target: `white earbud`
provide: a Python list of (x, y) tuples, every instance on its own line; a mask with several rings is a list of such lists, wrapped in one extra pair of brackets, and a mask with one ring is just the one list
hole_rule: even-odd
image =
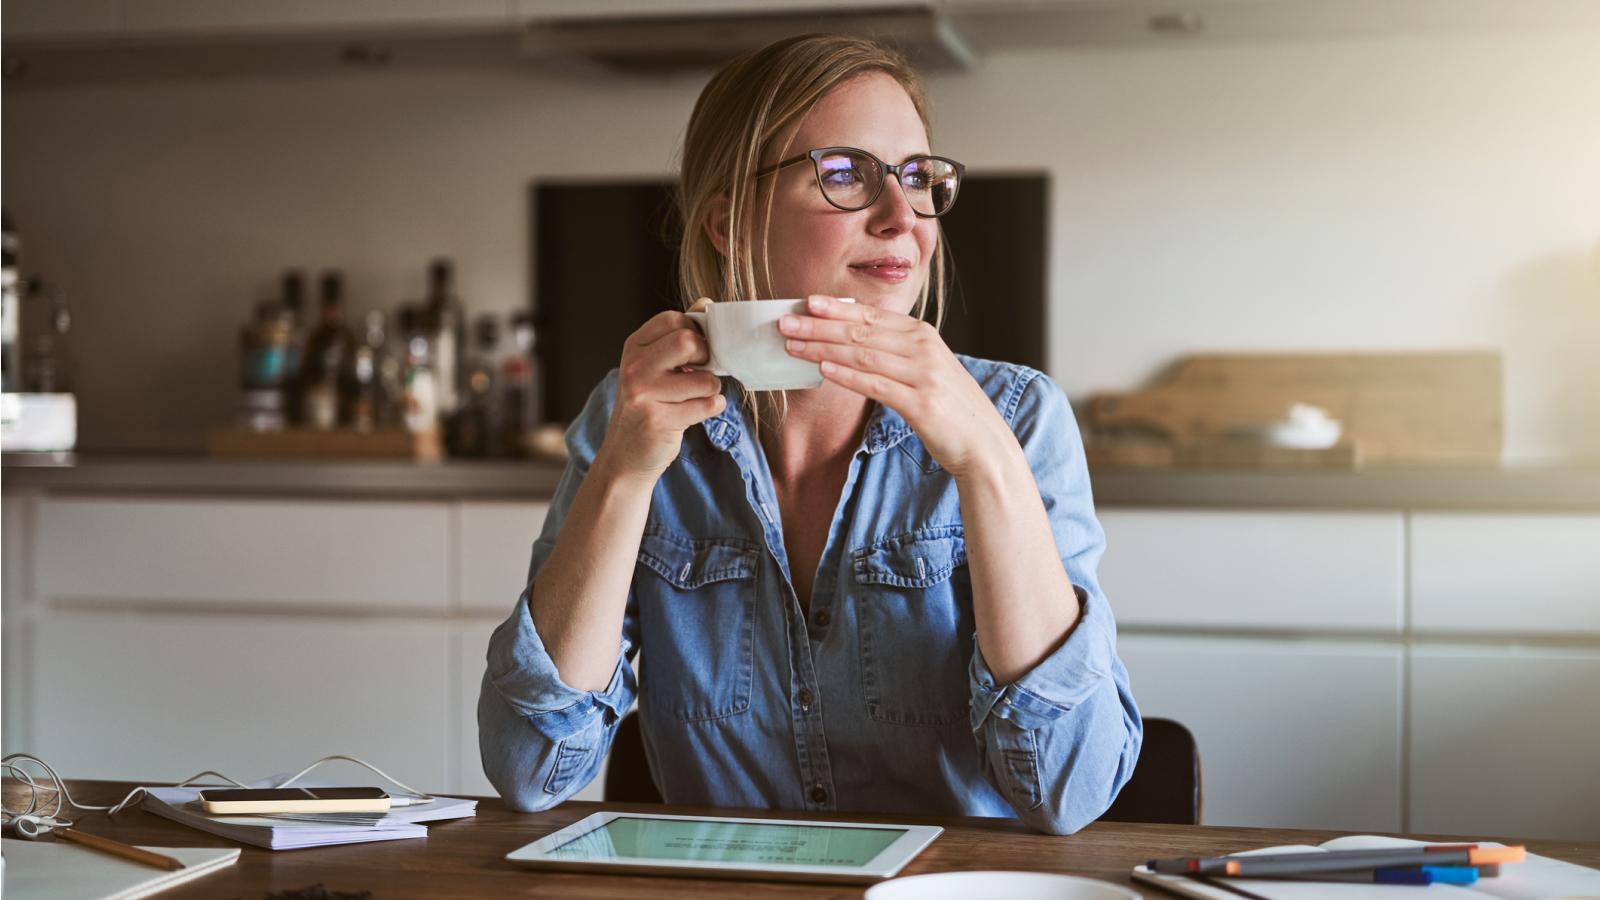
[(56, 824), (54, 818), (31, 815), (20, 815), (15, 818), (11, 824), (13, 831), (18, 837), (31, 840), (51, 832)]

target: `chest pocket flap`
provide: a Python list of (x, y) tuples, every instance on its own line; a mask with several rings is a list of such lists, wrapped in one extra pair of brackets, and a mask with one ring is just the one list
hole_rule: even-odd
[(880, 584), (913, 588), (926, 588), (948, 579), (953, 571), (967, 562), (963, 527), (959, 524), (926, 528), (889, 538), (854, 551), (854, 570), (857, 581), (864, 584)]
[(723, 539), (692, 540), (657, 531), (648, 531), (643, 535), (638, 559), (640, 563), (655, 571), (679, 590), (693, 590), (712, 583), (754, 578), (758, 552), (755, 547), (739, 540)]

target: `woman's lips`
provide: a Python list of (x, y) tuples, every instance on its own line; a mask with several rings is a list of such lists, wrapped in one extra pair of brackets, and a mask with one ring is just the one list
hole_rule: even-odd
[(911, 264), (907, 259), (892, 258), (851, 265), (852, 270), (867, 276), (891, 283), (902, 283), (910, 276)]

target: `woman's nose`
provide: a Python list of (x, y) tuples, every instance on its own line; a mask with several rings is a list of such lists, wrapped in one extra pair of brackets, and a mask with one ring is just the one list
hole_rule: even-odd
[(886, 175), (886, 182), (878, 199), (871, 208), (872, 216), (872, 228), (875, 233), (891, 236), (910, 230), (914, 227), (916, 217), (898, 177), (894, 175)]

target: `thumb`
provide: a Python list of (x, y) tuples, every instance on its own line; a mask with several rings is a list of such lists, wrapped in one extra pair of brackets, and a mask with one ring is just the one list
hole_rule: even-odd
[(709, 298), (701, 297), (694, 301), (689, 308), (688, 312), (699, 312), (712, 305), (714, 301)]

